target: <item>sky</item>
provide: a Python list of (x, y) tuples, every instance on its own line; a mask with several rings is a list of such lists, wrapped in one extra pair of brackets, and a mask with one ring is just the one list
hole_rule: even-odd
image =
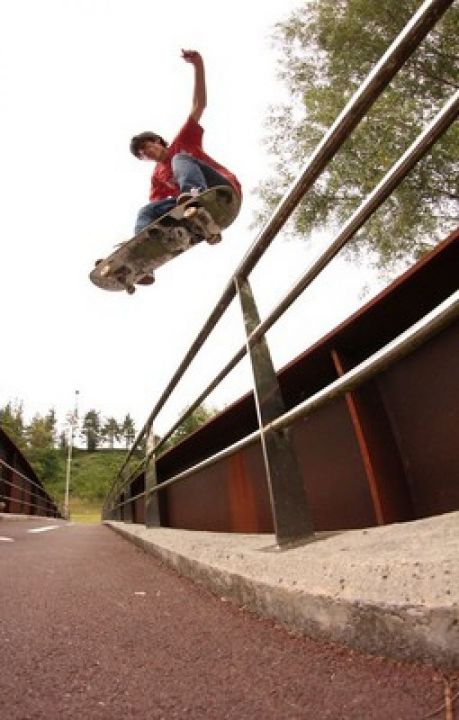
[[(144, 0), (3, 0), (0, 11), (0, 145), (1, 341), (0, 407), (9, 401), (23, 401), (26, 420), (54, 406), (60, 421), (73, 409), (77, 389), (80, 417), (91, 408), (121, 421), (130, 412), (139, 430), (261, 228), (251, 228), (257, 201), (253, 190), (270, 170), (270, 159), (263, 141), (270, 106), (285, 99), (287, 90), (276, 78), (277, 57), (270, 40), (274, 23), (286, 19), (302, 0), (264, 0), (263, 5), (236, 0), (226, 6), (214, 1), (162, 3)], [(202, 119), (205, 151), (236, 173), (245, 192), (242, 211), (217, 247), (203, 243), (161, 268), (154, 286), (139, 289), (135, 295), (104, 292), (91, 284), (87, 278), (96, 258), (110, 254), (113, 245), (131, 237), (137, 210), (147, 202), (152, 164), (137, 161), (128, 151), (131, 136), (149, 129), (171, 141), (191, 109), (193, 70), (181, 57), (181, 48), (200, 50), (206, 66), (208, 105)], [(282, 367), (362, 304), (362, 288), (369, 283), (374, 290), (378, 283), (368, 268), (351, 266), (338, 257), (267, 336), (276, 369)], [(268, 313), (306, 270), (330, 239), (327, 234), (291, 241), (281, 232), (250, 277), (262, 318)], [(163, 434), (244, 342), (240, 308), (234, 303), (158, 418), (155, 430)], [(247, 359), (209, 399), (210, 405), (221, 409), (251, 387), (250, 368)]]

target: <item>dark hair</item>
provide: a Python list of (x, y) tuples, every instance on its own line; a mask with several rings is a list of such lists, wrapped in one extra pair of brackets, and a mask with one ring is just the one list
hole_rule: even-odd
[(161, 136), (149, 131), (147, 131), (135, 136), (131, 139), (130, 144), (130, 150), (137, 158), (144, 143), (148, 141), (156, 142), (160, 144), (164, 147), (168, 147), (166, 142)]

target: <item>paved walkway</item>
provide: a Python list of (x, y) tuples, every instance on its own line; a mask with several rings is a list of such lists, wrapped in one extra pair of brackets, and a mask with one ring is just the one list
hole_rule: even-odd
[(385, 660), (290, 634), (269, 620), (263, 620), (184, 578), (104, 526), (87, 526), (35, 519), (31, 521), (0, 521), (0, 646), (0, 716), (13, 720), (71, 719), (112, 720), (146, 719), (281, 720), (315, 719), (354, 720), (420, 720), (438, 711), (435, 717), (446, 718), (444, 702), (459, 689), (459, 673), (442, 673), (430, 667)]

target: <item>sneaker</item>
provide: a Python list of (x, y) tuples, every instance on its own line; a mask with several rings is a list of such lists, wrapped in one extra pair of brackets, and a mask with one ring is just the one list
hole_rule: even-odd
[(181, 193), (180, 194), (177, 198), (177, 205), (183, 204), (184, 203), (200, 195), (202, 191), (198, 188), (192, 188), (188, 191), (185, 191)]

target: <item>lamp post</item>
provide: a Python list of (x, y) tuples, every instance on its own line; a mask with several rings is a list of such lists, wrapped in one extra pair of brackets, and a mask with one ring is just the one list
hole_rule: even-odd
[(66, 481), (65, 486), (64, 509), (64, 517), (68, 520), (70, 519), (69, 506), (69, 494), (71, 471), (72, 453), (75, 430), (78, 418), (78, 399), (79, 391), (75, 389), (75, 400), (74, 409), (71, 418), (69, 429), (68, 451), (66, 467)]

